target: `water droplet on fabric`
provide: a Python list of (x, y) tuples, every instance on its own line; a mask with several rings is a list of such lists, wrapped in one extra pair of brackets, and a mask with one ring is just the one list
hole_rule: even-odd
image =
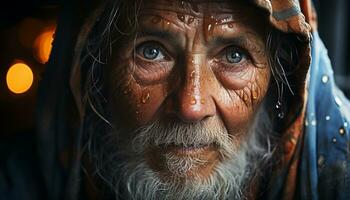
[(346, 132), (344, 128), (344, 127), (341, 127), (339, 130), (339, 134), (343, 136), (343, 134), (344, 136)]
[(323, 75), (322, 78), (322, 83), (326, 84), (329, 80), (329, 77), (327, 75)]
[(338, 142), (337, 141), (337, 140), (334, 136), (332, 139), (333, 144), (334, 143)]
[(314, 126), (316, 126), (317, 123), (315, 119), (311, 121), (311, 125)]

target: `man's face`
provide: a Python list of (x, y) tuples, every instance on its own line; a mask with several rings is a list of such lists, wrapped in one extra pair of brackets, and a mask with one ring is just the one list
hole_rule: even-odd
[[(124, 36), (123, 41), (115, 51), (112, 63), (109, 67), (109, 91), (112, 99), (110, 102), (115, 124), (122, 129), (120, 137), (122, 142), (120, 148), (131, 152), (135, 149), (142, 148), (142, 155), (148, 167), (160, 177), (187, 179), (193, 177), (204, 179), (212, 175), (217, 166), (230, 159), (230, 155), (239, 152), (241, 146), (249, 137), (250, 129), (255, 119), (255, 115), (267, 91), (270, 78), (270, 72), (265, 44), (267, 27), (263, 13), (254, 7), (233, 1), (220, 2), (202, 1), (198, 2), (155, 0), (157, 1), (144, 1), (140, 9), (136, 34), (131, 36)], [(130, 148), (135, 144), (137, 148)]]

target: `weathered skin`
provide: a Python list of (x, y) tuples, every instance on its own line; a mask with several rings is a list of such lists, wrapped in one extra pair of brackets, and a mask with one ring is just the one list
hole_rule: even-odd
[[(123, 44), (115, 51), (114, 60), (109, 72), (110, 83), (117, 85), (109, 90), (113, 98), (112, 105), (113, 109), (119, 116), (117, 120), (128, 130), (133, 130), (156, 119), (179, 120), (185, 123), (197, 123), (202, 121), (213, 126), (222, 123), (238, 144), (243, 138), (259, 106), (266, 94), (270, 79), (270, 72), (265, 44), (268, 25), (265, 21), (262, 13), (253, 7), (249, 7), (242, 4), (225, 2), (215, 3), (192, 3), (176, 1), (155, 0), (157, 1), (145, 1), (140, 10), (139, 25), (135, 41), (133, 37), (126, 37)], [(179, 147), (172, 150), (180, 155), (197, 156), (208, 160), (208, 164), (196, 169), (193, 173), (207, 176), (220, 158), (214, 147), (209, 146), (202, 149), (186, 149)], [(148, 157), (149, 164), (154, 170), (166, 172), (166, 168), (159, 163), (158, 158), (162, 151), (152, 151)], [(147, 59), (144, 55), (145, 43), (161, 51), (163, 55), (156, 59)], [(243, 56), (239, 62), (230, 63), (226, 55), (229, 51), (235, 51)]]

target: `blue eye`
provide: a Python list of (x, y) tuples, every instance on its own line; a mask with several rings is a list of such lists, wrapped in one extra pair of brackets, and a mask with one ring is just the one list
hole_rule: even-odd
[(142, 46), (138, 47), (136, 51), (138, 55), (144, 58), (144, 59), (151, 60), (161, 60), (165, 59), (165, 56), (162, 49), (159, 46), (150, 44), (146, 44), (144, 45), (140, 45)]
[(236, 64), (242, 62), (242, 60), (246, 59), (246, 54), (241, 51), (236, 49), (237, 48), (231, 48), (226, 51), (226, 59), (229, 63)]

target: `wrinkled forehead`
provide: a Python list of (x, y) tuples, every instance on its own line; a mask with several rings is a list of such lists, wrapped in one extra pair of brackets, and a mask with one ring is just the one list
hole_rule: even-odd
[[(184, 27), (183, 21), (188, 26), (197, 27), (203, 25), (210, 30), (220, 26), (226, 30), (227, 30), (224, 25), (232, 27), (234, 25), (240, 25), (245, 27), (249, 27), (253, 29), (262, 30), (261, 26), (266, 25), (266, 17), (264, 17), (266, 13), (251, 3), (250, 0), (183, 0), (185, 1), (177, 0), (143, 0), (140, 10), (140, 14), (141, 18), (140, 23), (141, 26), (147, 24), (153, 26), (162, 19), (169, 25), (173, 24), (179, 27)], [(146, 23), (149, 21), (155, 22), (153, 23)]]
[(160, 16), (168, 20), (175, 21), (170, 18), (178, 18), (182, 21), (183, 15), (192, 16), (193, 18), (203, 22), (203, 20), (219, 22), (216, 24), (229, 23), (233, 22), (252, 26), (261, 26), (267, 18), (266, 12), (263, 11), (255, 5), (249, 0), (183, 0), (185, 1), (177, 0), (143, 0), (140, 10), (140, 15), (147, 15)]
[(143, 9), (155, 9), (166, 10), (184, 13), (184, 14), (201, 15), (204, 13), (217, 13), (230, 12), (235, 8), (235, 4), (241, 4), (244, 2), (240, 1), (236, 1), (232, 0), (231, 1), (225, 0), (189, 0), (185, 1), (175, 0), (157, 0), (153, 1), (149, 0), (146, 0), (144, 3)]
[[(213, 14), (232, 13), (232, 11), (236, 11), (242, 9), (242, 6), (247, 6), (249, 1), (245, 0), (246, 1), (238, 0), (187, 0), (183, 1), (179, 0), (145, 0), (141, 9), (142, 11), (149, 10), (153, 10), (170, 11), (180, 13), (187, 14), (195, 16), (200, 17), (207, 14)], [(240, 10), (243, 12), (245, 10)]]

